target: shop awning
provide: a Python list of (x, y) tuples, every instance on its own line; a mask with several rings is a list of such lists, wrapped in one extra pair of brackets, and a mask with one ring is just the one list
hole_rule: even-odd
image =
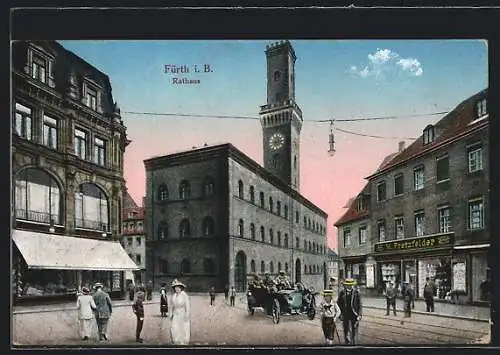
[(17, 230), (13, 230), (13, 240), (23, 257), (29, 268), (34, 269), (86, 270), (109, 271), (138, 270), (137, 266), (118, 242), (97, 240), (85, 238), (71, 237), (36, 232)]
[(458, 250), (465, 249), (476, 249), (489, 248), (490, 246), (490, 244), (488, 243), (484, 244), (480, 244), (468, 245), (464, 245), (454, 246), (454, 249)]

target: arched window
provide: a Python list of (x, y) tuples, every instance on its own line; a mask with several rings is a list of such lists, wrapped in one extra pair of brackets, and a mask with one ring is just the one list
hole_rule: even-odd
[(238, 184), (238, 195), (240, 199), (244, 199), (244, 185), (241, 179), (240, 181), (239, 179)]
[(278, 262), (278, 272), (283, 271), (282, 268), (281, 262)]
[(265, 229), (262, 225), (260, 228), (260, 234), (262, 243), (263, 242), (265, 242)]
[(284, 208), (284, 218), (287, 219), (288, 219), (288, 207), (285, 203)]
[(214, 233), (214, 221), (212, 217), (208, 216), (206, 217), (205, 217), (202, 223), (202, 228), (204, 237), (205, 236), (212, 236)]
[(186, 274), (192, 273), (191, 272), (190, 264), (189, 260), (185, 259), (183, 259), (181, 263), (181, 275)]
[(255, 227), (254, 223), (251, 223), (250, 226), (251, 240), (255, 240)]
[(306, 274), (308, 272), (307, 265), (304, 265), (304, 273)]
[(289, 266), (287, 262), (285, 262), (285, 273), (288, 273), (289, 269)]
[(203, 195), (206, 196), (210, 196), (214, 194), (214, 180), (210, 177), (206, 176), (203, 182)]
[(168, 226), (165, 221), (164, 223), (163, 221), (158, 224), (158, 228), (157, 232), (158, 240), (163, 240), (168, 238)]
[(168, 200), (168, 190), (166, 184), (162, 183), (158, 188), (158, 195), (157, 197), (159, 201), (163, 201)]
[(269, 234), (270, 244), (274, 244), (274, 235), (272, 227), (270, 230), (269, 228)]
[(250, 200), (253, 203), (255, 203), (255, 193), (254, 186), (250, 186), (249, 190)]
[(203, 265), (204, 273), (209, 274), (211, 274), (215, 272), (215, 265), (213, 259), (208, 258), (204, 260)]
[(269, 197), (269, 210), (272, 214), (274, 206), (273, 205), (273, 201), (272, 197)]
[(179, 198), (182, 200), (187, 199), (191, 197), (191, 191), (189, 182), (186, 180), (184, 180), (180, 183), (179, 188)]
[(259, 194), (260, 201), (260, 205), (263, 209), (265, 206), (265, 200), (264, 193), (261, 191)]
[(311, 228), (311, 221), (309, 217), (308, 222), (308, 226), (307, 226), (310, 230)]
[(300, 238), (296, 237), (295, 242), (295, 248), (298, 249), (299, 249), (299, 239)]
[(241, 219), (239, 219), (238, 226), (238, 233), (239, 237), (243, 238), (244, 236), (244, 221)]
[(312, 247), (312, 252), (315, 253), (316, 251), (316, 245), (314, 241), (313, 240)]
[(297, 225), (299, 222), (299, 213), (297, 210), (295, 214), (295, 218)]
[(311, 275), (312, 272), (312, 268), (310, 264), (309, 266), (309, 272)]
[(312, 269), (313, 273), (316, 273), (316, 265), (313, 265), (313, 271)]
[(166, 274), (169, 272), (168, 267), (168, 262), (167, 260), (162, 258), (158, 258), (157, 264), (157, 268), (158, 272), (162, 274)]
[(303, 218), (304, 224), (304, 228), (307, 228), (307, 218), (305, 215)]
[(255, 273), (256, 271), (256, 267), (255, 260), (251, 260), (250, 267), (252, 273)]
[(303, 248), (306, 252), (307, 250), (307, 242), (308, 241), (304, 240), (303, 244)]
[(287, 235), (285, 232), (284, 241), (284, 247), (287, 248), (289, 247), (288, 233)]
[(298, 169), (297, 168), (297, 158), (298, 157), (294, 156), (294, 170)]
[[(62, 193), (59, 186), (54, 178), (48, 173), (43, 170), (35, 168), (25, 168), (16, 174), (15, 189), (15, 208), (16, 218), (19, 219), (50, 224), (52, 220), (55, 225), (65, 224), (61, 215), (62, 205)], [(104, 217), (107, 226), (107, 210)], [(106, 205), (107, 209), (107, 203), (105, 199)]]
[(277, 215), (281, 216), (281, 202), (279, 201), (277, 201), (276, 206), (276, 211)]
[(280, 246), (281, 246), (281, 233), (279, 230), (277, 233), (277, 245)]
[(272, 167), (275, 168), (279, 169), (281, 166), (281, 164), (280, 155), (276, 153), (274, 154), (273, 155), (271, 161)]
[(180, 223), (179, 230), (180, 234), (180, 238), (189, 237), (190, 237), (190, 224), (188, 219), (183, 219)]
[(107, 198), (103, 191), (96, 185), (92, 183), (83, 183), (76, 189), (75, 196), (75, 227), (109, 232), (109, 223), (108, 217), (109, 211)]
[(274, 265), (272, 260), (270, 263), (270, 273), (273, 274), (274, 272)]
[(308, 245), (308, 251), (311, 252), (312, 250), (311, 243), (309, 240)]
[(264, 274), (265, 272), (265, 262), (263, 261), (261, 261), (261, 273)]

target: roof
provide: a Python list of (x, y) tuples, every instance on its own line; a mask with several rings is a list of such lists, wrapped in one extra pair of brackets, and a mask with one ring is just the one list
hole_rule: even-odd
[(383, 173), (399, 166), (411, 160), (427, 154), (472, 132), (488, 126), (488, 120), (482, 120), (470, 125), (470, 124), (476, 116), (475, 109), (476, 102), (487, 96), (487, 89), (485, 89), (463, 101), (434, 125), (435, 129), (435, 138), (433, 142), (423, 145), (423, 134), (404, 150), (394, 156), (390, 161), (383, 164), (379, 168), (375, 173), (367, 177), (369, 179), (373, 178)]
[(144, 160), (146, 171), (165, 168), (169, 166), (177, 166), (183, 164), (190, 164), (196, 162), (218, 157), (221, 158), (231, 158), (258, 175), (277, 188), (289, 195), (297, 201), (327, 219), (328, 214), (298, 192), (289, 185), (263, 167), (258, 163), (230, 143), (223, 143), (225, 144), (214, 145), (188, 150), (167, 155), (154, 157)]
[[(143, 207), (138, 206), (136, 203), (127, 191), (123, 199), (123, 220), (141, 220), (145, 218), (145, 208)], [(134, 213), (133, 217), (130, 217), (130, 213)]]
[[(369, 216), (370, 214), (369, 210), (367, 209), (359, 211), (357, 208), (357, 198), (352, 198), (347, 210), (344, 214), (334, 225), (337, 226), (363, 218)], [(369, 194), (369, 184), (368, 182), (357, 196), (364, 194)]]
[(337, 253), (332, 249), (328, 248), (327, 254), (327, 258), (330, 260), (335, 261), (335, 260), (339, 260), (339, 257)]

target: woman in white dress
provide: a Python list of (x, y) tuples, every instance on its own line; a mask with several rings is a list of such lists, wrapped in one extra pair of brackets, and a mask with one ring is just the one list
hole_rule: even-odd
[(78, 295), (77, 302), (77, 309), (80, 328), (80, 333), (83, 340), (88, 340), (92, 331), (93, 327), (94, 319), (94, 310), (96, 309), (96, 305), (92, 297), (88, 288), (84, 287), (82, 289), (82, 294)]
[(175, 345), (188, 345), (190, 338), (190, 306), (189, 297), (185, 292), (185, 285), (176, 279), (172, 283), (172, 287), (174, 290), (173, 296), (172, 294), (170, 319), (171, 321), (171, 331), (170, 329), (172, 343)]

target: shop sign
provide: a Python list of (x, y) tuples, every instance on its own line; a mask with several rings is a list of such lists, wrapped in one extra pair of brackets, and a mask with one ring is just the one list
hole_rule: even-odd
[(437, 248), (448, 247), (452, 246), (453, 242), (453, 234), (446, 234), (444, 235), (436, 235), (432, 236), (422, 237), (400, 240), (396, 240), (392, 241), (382, 242), (375, 244), (375, 253), (397, 252), (402, 251), (415, 251), (432, 249)]
[(113, 271), (112, 274), (112, 290), (118, 290), (118, 292), (121, 288), (121, 272), (119, 271)]
[(466, 290), (466, 264), (462, 262), (458, 262), (460, 263), (455, 263), (453, 266), (453, 290), (467, 291)]

